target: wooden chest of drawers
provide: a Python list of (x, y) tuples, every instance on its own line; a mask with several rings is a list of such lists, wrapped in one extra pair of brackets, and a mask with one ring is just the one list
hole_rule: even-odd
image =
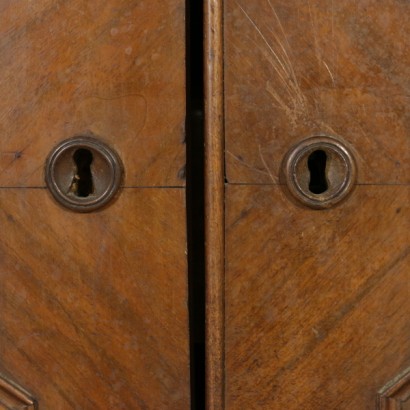
[[(197, 153), (185, 146), (200, 134), (187, 127), (191, 111), (189, 96), (202, 74), (192, 75), (194, 50), (202, 39), (191, 38), (189, 11), (194, 3), (177, 0), (110, 0), (102, 2), (40, 0), (0, 3), (0, 222), (3, 229), (0, 242), (0, 409), (174, 409), (245, 410), (325, 410), (410, 409), (409, 160), (409, 2), (397, 0), (296, 1), (270, 0), (204, 0), (205, 169), (201, 170), (201, 141), (196, 141)], [(109, 204), (89, 212), (76, 212), (59, 204), (48, 190), (51, 152), (74, 137), (84, 141), (98, 141), (118, 155), (122, 178), (120, 189)], [(59, 170), (56, 194), (82, 204), (96, 197), (104, 164), (81, 143)], [(202, 260), (186, 252), (205, 247), (206, 289), (206, 386), (199, 384), (204, 370), (192, 349), (205, 327), (201, 320), (201, 302), (188, 303), (200, 293)], [(201, 186), (193, 187), (193, 180), (201, 182), (202, 170), (206, 177), (204, 216), (191, 210), (201, 200)], [(206, 387), (207, 403), (191, 399)], [(192, 177), (186, 199), (186, 160)], [(82, 149), (91, 155), (88, 162), (75, 158)], [(200, 244), (203, 217), (206, 235)], [(87, 178), (88, 189), (77, 188)]]

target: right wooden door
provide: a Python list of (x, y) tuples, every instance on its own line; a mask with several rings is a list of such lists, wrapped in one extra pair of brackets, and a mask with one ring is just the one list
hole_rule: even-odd
[[(410, 369), (409, 200), (409, 128), (410, 56), (409, 52), (410, 2), (397, 0), (296, 1), (268, 0), (226, 0), (224, 6), (223, 62), (224, 66), (225, 192), (224, 355), (224, 407), (228, 410), (270, 409), (339, 410), (410, 409)], [(348, 146), (358, 169), (353, 192), (341, 202), (325, 209), (314, 209), (294, 199), (285, 183), (283, 161), (291, 148), (311, 136), (331, 136)]]

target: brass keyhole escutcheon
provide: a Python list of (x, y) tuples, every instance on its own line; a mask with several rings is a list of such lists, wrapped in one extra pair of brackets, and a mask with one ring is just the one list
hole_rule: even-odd
[(353, 156), (345, 143), (338, 138), (327, 136), (316, 136), (304, 140), (290, 150), (285, 158), (283, 168), (285, 181), (290, 193), (298, 200), (307, 206), (318, 209), (328, 208), (336, 204), (346, 198), (353, 188), (356, 178), (356, 165)]
[(107, 145), (94, 137), (82, 136), (68, 139), (62, 142), (55, 147), (47, 158), (45, 176), (47, 186), (56, 201), (68, 209), (79, 212), (91, 212), (103, 207), (113, 199), (120, 187), (123, 172), (121, 162), (117, 153)]

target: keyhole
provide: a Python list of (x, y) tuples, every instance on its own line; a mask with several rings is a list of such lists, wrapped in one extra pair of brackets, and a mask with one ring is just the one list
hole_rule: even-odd
[(328, 185), (326, 177), (326, 169), (327, 157), (326, 153), (322, 150), (316, 150), (309, 155), (308, 160), (308, 167), (310, 174), (309, 191), (315, 194), (321, 194), (328, 190)]
[(94, 192), (93, 179), (91, 169), (91, 164), (93, 160), (93, 156), (91, 151), (85, 148), (81, 148), (76, 150), (73, 156), (73, 159), (76, 165), (76, 172), (73, 179), (70, 189), (76, 196), (81, 197), (87, 197)]

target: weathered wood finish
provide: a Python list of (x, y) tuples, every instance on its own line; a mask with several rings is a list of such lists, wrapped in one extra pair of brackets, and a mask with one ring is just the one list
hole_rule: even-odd
[[(224, 19), (224, 108), (218, 115), (225, 114), (226, 206), (226, 262), (224, 278), (225, 296), (225, 410), (300, 410), (375, 410), (377, 402), (406, 409), (409, 401), (402, 402), (401, 391), (389, 391), (391, 396), (380, 397), (380, 390), (410, 366), (409, 233), (409, 88), (409, 31), (410, 2), (396, 0), (324, 1), (293, 2), (278, 0), (226, 0)], [(281, 163), (286, 153), (295, 143), (315, 134), (328, 134), (342, 137), (354, 152), (358, 168), (358, 184), (349, 198), (335, 208), (316, 212), (291, 200), (280, 180)]]
[(223, 11), (222, 3), (218, 0), (210, 0), (205, 2), (205, 117), (205, 207), (206, 211), (205, 220), (206, 285), (206, 406), (208, 410), (221, 410), (224, 405), (224, 238), (225, 234), (224, 229), (224, 141), (223, 134), (224, 126), (222, 113), (223, 109), (223, 41), (222, 23)]
[[(28, 390), (38, 402), (40, 410), (90, 409), (188, 409), (190, 405), (186, 246), (185, 175), (185, 2), (181, 0), (109, 0), (104, 2), (39, 0), (32, 2), (0, 1), (0, 227), (0, 374)], [(114, 148), (122, 159), (125, 172), (124, 187), (116, 200), (103, 210), (88, 214), (76, 214), (59, 207), (44, 187), (44, 167), (47, 155), (58, 142), (77, 135), (93, 135)], [(0, 393), (0, 402), (8, 409), (31, 405), (4, 389)]]
[(356, 153), (359, 183), (408, 183), (410, 176), (410, 161), (408, 147), (410, 115), (409, 108), (410, 68), (410, 2), (398, 0), (349, 0), (339, 1), (315, 0), (292, 2), (285, 0), (226, 0), (225, 27), (225, 90), (227, 178), (229, 182), (252, 183), (277, 183), (282, 158), (290, 147), (304, 138), (320, 133), (339, 135), (351, 144)]
[(187, 292), (186, 278), (184, 189), (125, 189), (114, 205), (102, 211), (89, 214), (78, 214), (60, 209), (45, 189), (4, 189), (0, 190), (0, 223), (4, 233), (0, 239), (1, 272), (0, 319), (0, 372), (28, 389), (39, 402), (40, 409), (189, 409), (189, 390)]
[(358, 186), (352, 197), (341, 206), (327, 211), (317, 211), (295, 206), (278, 186), (227, 186), (226, 245), (226, 409), (284, 409), (328, 410), (374, 409), (378, 390), (405, 368), (410, 357), (410, 321), (408, 254), (409, 250), (409, 188), (400, 186)]
[(0, 88), (2, 97), (0, 101), (0, 131), (1, 139), (0, 158), (1, 186), (44, 186), (43, 173), (44, 161), (54, 144), (73, 135), (92, 133), (113, 145), (124, 161), (126, 172), (126, 186), (184, 185), (183, 172), (185, 161), (184, 132), (185, 108), (185, 41), (184, 2), (180, 0), (155, 0), (144, 2), (133, 0), (109, 0), (99, 4), (82, 0), (65, 1), (40, 0), (33, 2), (2, 1), (0, 7)]

